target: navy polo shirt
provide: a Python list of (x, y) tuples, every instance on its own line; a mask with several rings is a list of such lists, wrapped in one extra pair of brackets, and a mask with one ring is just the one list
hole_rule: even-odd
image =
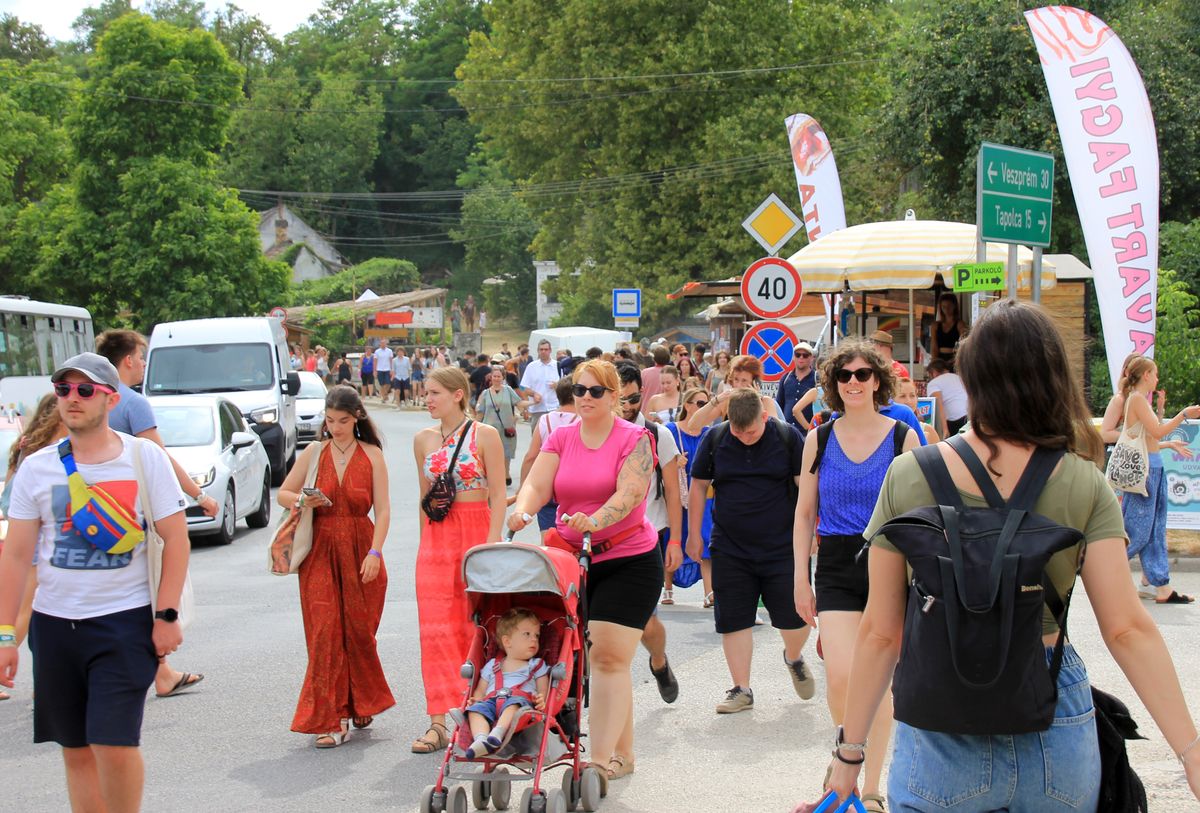
[[(778, 404), (786, 421), (790, 424), (799, 428), (799, 424), (793, 414), (793, 408), (806, 392), (816, 387), (816, 375), (814, 369), (810, 369), (808, 373), (802, 377), (797, 377), (794, 370), (788, 372), (779, 385), (775, 400)], [(814, 414), (811, 404), (802, 411), (806, 419), (810, 422)]]
[[(798, 429), (773, 418), (767, 424), (759, 441), (747, 447), (730, 430), (706, 432), (691, 463), (693, 477), (713, 482), (715, 493), (711, 545), (725, 554), (762, 562), (771, 561), (785, 562), (791, 568), (795, 501), (789, 481), (801, 474), (803, 445)], [(785, 454), (783, 431), (793, 433), (791, 455)], [(721, 434), (717, 447), (713, 449), (713, 437)]]

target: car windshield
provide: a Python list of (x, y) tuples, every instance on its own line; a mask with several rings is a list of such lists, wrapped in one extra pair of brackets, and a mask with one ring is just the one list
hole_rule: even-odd
[(314, 376), (300, 375), (301, 386), (297, 397), (303, 399), (319, 399), (323, 401), (326, 397), (327, 391), (325, 386), (318, 377)]
[(165, 446), (170, 447), (201, 446), (211, 444), (215, 434), (212, 408), (204, 406), (161, 406), (155, 405), (154, 414), (158, 424), (157, 428)]
[(269, 389), (273, 384), (272, 347), (267, 344), (212, 344), (155, 348), (151, 354), (143, 391), (148, 395), (209, 393)]

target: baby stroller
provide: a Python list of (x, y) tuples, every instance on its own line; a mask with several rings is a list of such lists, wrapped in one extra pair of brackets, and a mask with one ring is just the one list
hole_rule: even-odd
[[(600, 773), (582, 759), (581, 721), (588, 681), (586, 641), (586, 573), (591, 554), (590, 538), (585, 536), (583, 548), (578, 552), (512, 542), (476, 546), (467, 552), (462, 566), (476, 632), (461, 675), (469, 681), (461, 708), (469, 707), (471, 693), (485, 663), (500, 652), (495, 622), (510, 608), (521, 607), (534, 611), (542, 622), (539, 657), (552, 667), (544, 711), (525, 710), (504, 746), (498, 752), (472, 760), (465, 751), (473, 739), (468, 725), (457, 725), (434, 784), (426, 787), (421, 797), (419, 813), (468, 813), (468, 792), (465, 785), (448, 786), (447, 780), (469, 780), (471, 801), (476, 809), (508, 810), (512, 782), (533, 780), (522, 792), (517, 810), (521, 813), (563, 813), (581, 808), (592, 812), (599, 808), (603, 785)], [(561, 786), (547, 789), (543, 781), (546, 769), (565, 765)]]

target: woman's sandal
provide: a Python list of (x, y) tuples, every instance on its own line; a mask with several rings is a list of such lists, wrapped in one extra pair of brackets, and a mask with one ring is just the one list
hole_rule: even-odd
[(352, 718), (353, 726), (358, 729), (363, 729), (367, 728), (373, 723), (373, 716), (365, 716), (363, 717), (356, 717)]
[(635, 769), (633, 758), (627, 758), (619, 754), (615, 754), (610, 757), (606, 771), (609, 780), (614, 780), (628, 775), (633, 773)]
[(338, 747), (351, 737), (347, 720), (342, 720), (340, 730), (323, 734), (317, 735), (314, 742), (315, 747), (319, 749), (324, 749)]
[[(449, 743), (449, 732), (445, 725), (441, 723), (433, 722), (423, 735), (415, 740), (411, 748), (412, 753), (423, 754), (430, 754), (445, 749)], [(435, 736), (432, 741), (427, 739), (431, 733)]]
[(714, 593), (710, 591), (705, 595), (702, 606), (706, 609), (714, 607), (715, 603), (714, 597)]
[(864, 809), (870, 813), (887, 813), (884, 804), (885, 800), (882, 796), (871, 794), (865, 794), (859, 798), (862, 801)]
[(1179, 593), (1176, 591), (1172, 590), (1171, 594), (1165, 598), (1155, 598), (1156, 604), (1189, 604), (1195, 601), (1194, 597)]
[(663, 605), (674, 605), (673, 590), (672, 588), (664, 588), (662, 598), (660, 603)]

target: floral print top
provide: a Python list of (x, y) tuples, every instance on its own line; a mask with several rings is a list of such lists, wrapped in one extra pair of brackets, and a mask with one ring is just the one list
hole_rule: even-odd
[[(485, 489), (487, 485), (485, 470), (477, 445), (477, 423), (473, 421), (467, 431), (468, 435), (459, 452), (458, 461), (452, 473), (457, 492)], [(435, 480), (446, 471), (454, 448), (457, 445), (462, 429), (451, 434), (438, 449), (426, 456), (424, 464), (424, 475), (431, 481)]]

